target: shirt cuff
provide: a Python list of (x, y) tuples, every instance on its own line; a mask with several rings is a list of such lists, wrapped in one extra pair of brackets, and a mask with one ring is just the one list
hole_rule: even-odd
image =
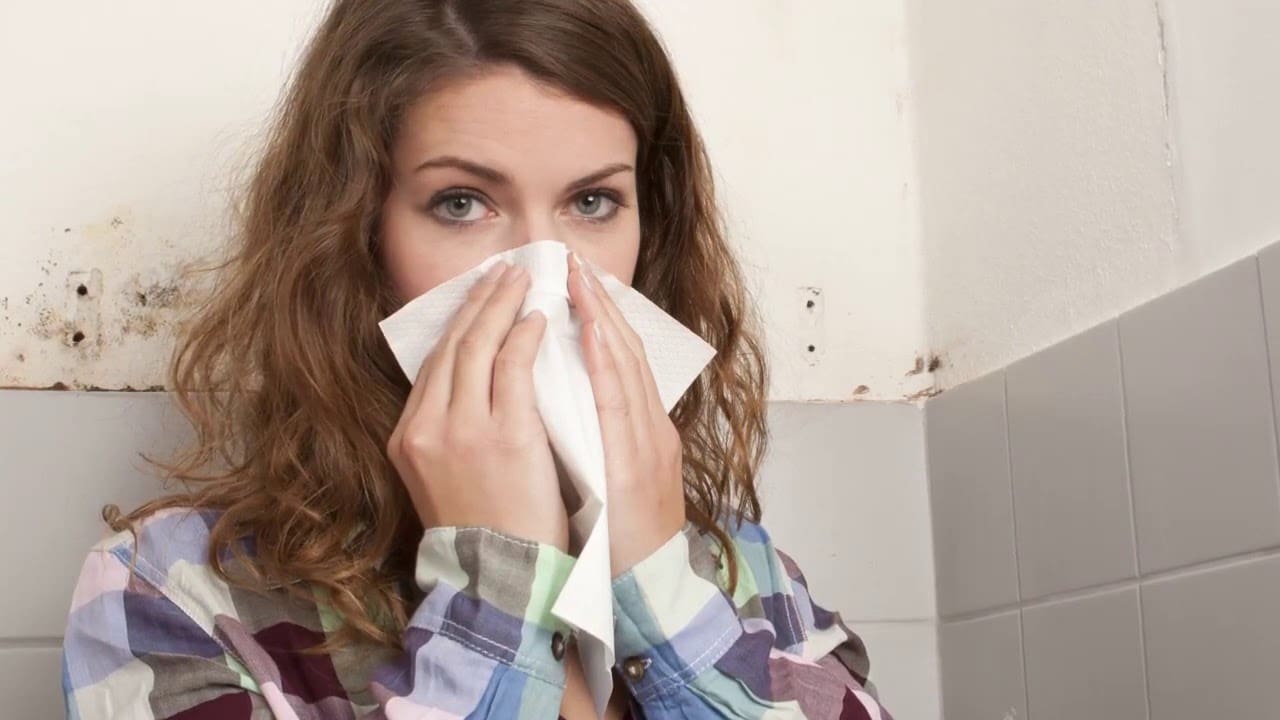
[(445, 526), (426, 529), (419, 546), (414, 580), (426, 596), (411, 619), (410, 626), (448, 637), (469, 649), (555, 685), (564, 686), (565, 671), (562, 661), (565, 643), (570, 639), (571, 627), (550, 612), (576, 560), (553, 545), (529, 541), (486, 528)]
[(615, 621), (615, 640), (618, 668), (640, 701), (680, 688), (718, 661), (744, 632), (733, 602), (717, 585), (696, 573), (689, 560), (689, 543), (686, 526), (650, 555), (616, 578), (612, 583)]

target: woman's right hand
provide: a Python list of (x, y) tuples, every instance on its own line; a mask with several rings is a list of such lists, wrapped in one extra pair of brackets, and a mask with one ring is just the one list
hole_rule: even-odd
[(546, 433), (535, 406), (531, 370), (546, 326), (546, 317), (536, 310), (518, 322), (514, 320), (529, 288), (528, 272), (501, 262), (493, 266), (473, 288), (440, 342), (422, 365), (386, 449), (425, 528), (440, 526), (480, 526), (567, 550), (568, 522)]

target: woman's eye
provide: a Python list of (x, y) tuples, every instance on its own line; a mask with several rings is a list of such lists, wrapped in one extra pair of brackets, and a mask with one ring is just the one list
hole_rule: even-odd
[(603, 219), (612, 215), (618, 204), (615, 200), (600, 192), (589, 192), (579, 196), (575, 202), (575, 209), (583, 216), (590, 219)]
[(467, 194), (454, 194), (440, 199), (431, 209), (436, 216), (447, 222), (456, 223), (472, 222), (483, 218), (487, 209), (482, 200), (475, 195)]

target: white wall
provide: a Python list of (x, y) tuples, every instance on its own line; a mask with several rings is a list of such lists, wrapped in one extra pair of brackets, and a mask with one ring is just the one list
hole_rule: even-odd
[(1280, 21), (1280, 5), (1262, 0), (1205, 3), (1194, 0), (1085, 0), (1063, 3), (1004, 0), (907, 0), (910, 70), (923, 244), (926, 336), (942, 359), (937, 386), (951, 387), (1041, 349), (1257, 250), (1280, 234), (1280, 134), (1280, 70), (1271, 40)]
[[(4, 160), (0, 167), (0, 331), (0, 386), (43, 387), (59, 382), (75, 387), (144, 388), (161, 384), (175, 317), (190, 295), (176, 279), (177, 265), (217, 246), (227, 177), (261, 125), (314, 11), (311, 3), (260, 3), (237, 0), (224, 3), (5, 3), (0, 11), (0, 79), (11, 102), (0, 118)], [(70, 338), (77, 329), (86, 335), (77, 346)], [(82, 282), (90, 292), (81, 298), (75, 291)]]
[[(24, 110), (0, 115), (8, 162), (0, 164), (0, 234), (9, 239), (0, 251), (0, 386), (145, 387), (162, 384), (173, 319), (191, 293), (177, 279), (177, 265), (216, 246), (223, 236), (223, 192), (252, 143), (320, 7), (316, 2), (190, 4), (144, 0), (120, 6), (94, 3), (6, 5), (0, 28), (0, 78)], [(905, 85), (902, 11), (895, 0), (864, 3), (652, 0), (644, 4), (668, 41), (717, 165), (734, 233), (759, 291), (776, 378), (771, 394), (776, 399), (896, 398), (924, 387), (925, 377), (905, 374), (926, 350), (921, 321), (920, 273), (902, 92)], [(807, 311), (808, 287), (821, 289), (818, 307)], [(87, 335), (78, 345), (69, 339), (77, 329)], [(90, 295), (75, 295), (85, 281)]]
[(1168, 165), (1158, 22), (1151, 0), (1083, 0), (1061, 3), (1002, 0), (908, 0), (912, 93), (918, 108), (916, 133), (924, 247), (927, 332), (933, 347), (945, 360), (938, 373), (941, 386), (953, 386), (1089, 326), (1172, 286), (1183, 250), (1176, 240), (1173, 188)]
[(1280, 238), (1280, 89), (1280, 65), (1275, 52), (1275, 36), (1280, 24), (1280, 5), (1270, 0), (1158, 0), (1168, 53), (1170, 101), (1174, 140), (1175, 182), (1186, 263), (1179, 273), (1184, 281), (1226, 264)]

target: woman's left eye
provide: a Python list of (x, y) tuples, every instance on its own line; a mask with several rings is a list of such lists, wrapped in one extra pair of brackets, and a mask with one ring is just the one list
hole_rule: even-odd
[(575, 210), (585, 218), (591, 220), (604, 220), (615, 214), (620, 203), (608, 193), (597, 190), (582, 193), (574, 202)]

